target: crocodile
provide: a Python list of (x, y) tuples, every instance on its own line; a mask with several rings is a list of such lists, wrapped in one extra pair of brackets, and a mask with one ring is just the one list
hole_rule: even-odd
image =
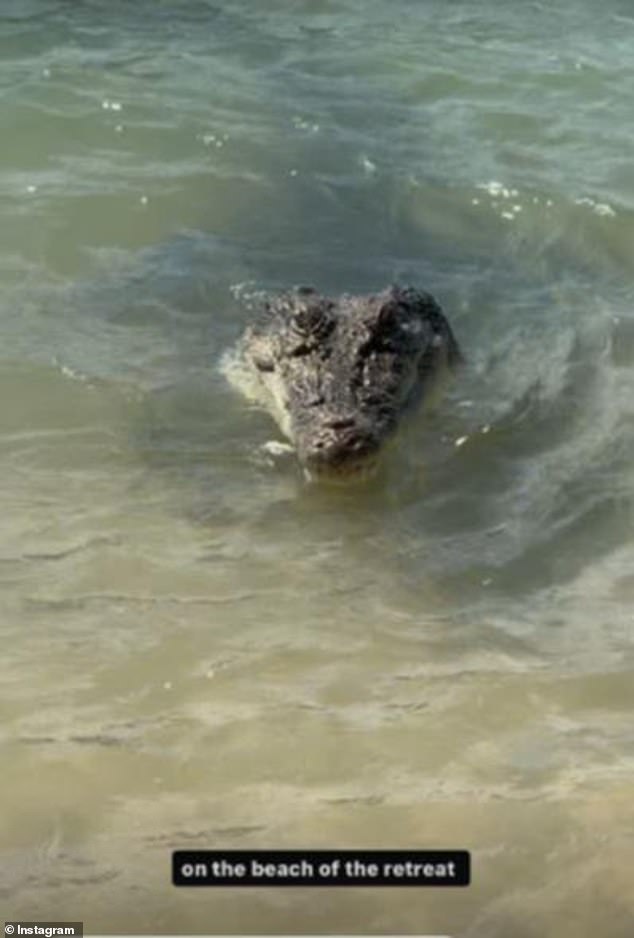
[(411, 287), (392, 286), (374, 295), (343, 295), (332, 299), (309, 287), (299, 287), (267, 301), (262, 316), (247, 328), (237, 346), (239, 367), (248, 374), (249, 393), (245, 382), (237, 382), (245, 392), (265, 405), (294, 447), (307, 479), (340, 481), (372, 474), (387, 441), (394, 435), (404, 413), (425, 397), (439, 373), (455, 367), (462, 359), (458, 343), (438, 303), (430, 294)]

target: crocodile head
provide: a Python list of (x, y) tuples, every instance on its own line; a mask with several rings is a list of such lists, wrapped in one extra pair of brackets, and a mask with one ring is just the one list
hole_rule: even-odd
[(339, 480), (366, 474), (374, 468), (381, 452), (397, 428), (403, 414), (425, 394), (431, 380), (446, 365), (452, 366), (460, 360), (460, 351), (440, 307), (429, 294), (410, 288), (392, 287), (377, 295), (327, 298), (306, 287), (283, 294), (268, 303), (263, 318), (247, 329), (241, 343), (243, 357), (257, 378), (261, 398), (295, 448), (308, 477)]

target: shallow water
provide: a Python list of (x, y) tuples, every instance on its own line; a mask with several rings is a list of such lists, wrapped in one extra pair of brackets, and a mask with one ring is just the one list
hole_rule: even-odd
[[(81, 2), (4, 0), (0, 22), (0, 195), (0, 334), (2, 737), (0, 891), (7, 918), (84, 920), (88, 933), (444, 933), (471, 938), (624, 938), (632, 933), (634, 522), (634, 173), (631, 165), (634, 19), (625, 2), (540, 4), (371, 2)], [(428, 289), (441, 300), (469, 361), (435, 411), (408, 428), (376, 482), (350, 489), (307, 487), (292, 458), (273, 456), (263, 445), (279, 436), (273, 422), (230, 388), (218, 365), (266, 292), (305, 282), (327, 291), (376, 290), (395, 280)], [(175, 890), (169, 883), (169, 851), (191, 847), (446, 847), (472, 850), (474, 884), (467, 890)]]

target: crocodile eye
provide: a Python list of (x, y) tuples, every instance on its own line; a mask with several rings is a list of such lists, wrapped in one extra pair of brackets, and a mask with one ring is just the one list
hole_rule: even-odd
[(395, 351), (403, 339), (403, 333), (402, 310), (399, 304), (391, 299), (382, 304), (380, 308), (367, 323), (368, 336), (367, 345), (368, 350), (379, 353)]
[(275, 369), (274, 363), (272, 358), (262, 355), (254, 355), (252, 360), (257, 370), (261, 372), (273, 372)]
[(320, 304), (313, 303), (300, 307), (295, 314), (293, 320), (293, 326), (296, 332), (303, 336), (310, 336), (321, 337), (326, 335), (332, 327), (332, 320), (328, 308)]
[(401, 324), (401, 319), (400, 314), (401, 310), (400, 305), (393, 300), (389, 300), (380, 307), (377, 319), (377, 325), (380, 333), (389, 333), (398, 329)]

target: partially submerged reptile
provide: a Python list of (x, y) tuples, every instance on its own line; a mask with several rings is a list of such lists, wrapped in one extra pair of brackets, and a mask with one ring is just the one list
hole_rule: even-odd
[(337, 298), (324, 297), (311, 288), (301, 287), (267, 302), (263, 316), (247, 328), (238, 345), (238, 363), (249, 372), (252, 394), (271, 412), (285, 436), (291, 441), (308, 478), (339, 480), (366, 474), (374, 468), (384, 444), (394, 435), (403, 414), (426, 396), (437, 375), (461, 362), (461, 352), (443, 312), (431, 295), (412, 288), (391, 287), (379, 294), (366, 296), (343, 295)]

